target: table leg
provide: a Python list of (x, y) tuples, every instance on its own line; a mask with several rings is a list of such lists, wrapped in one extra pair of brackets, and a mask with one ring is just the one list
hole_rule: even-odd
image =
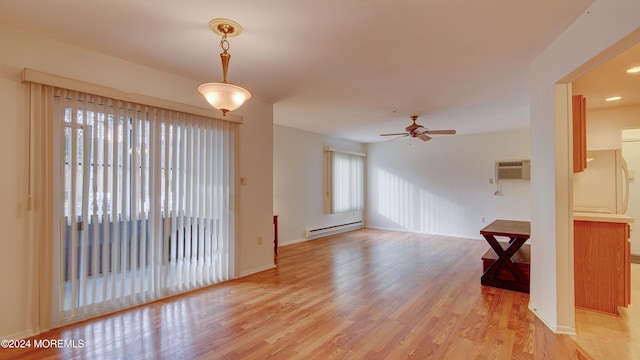
[[(511, 238), (509, 247), (507, 249), (503, 249), (499, 242), (491, 235), (483, 235), (498, 257), (482, 276), (482, 283), (486, 285), (492, 285), (497, 282), (500, 283), (510, 283), (510, 287), (512, 286), (518, 290), (528, 292), (529, 286), (529, 281), (523, 273), (511, 259), (512, 256), (520, 249), (527, 239), (519, 238)], [(495, 279), (495, 277), (505, 266), (517, 281), (515, 282)]]

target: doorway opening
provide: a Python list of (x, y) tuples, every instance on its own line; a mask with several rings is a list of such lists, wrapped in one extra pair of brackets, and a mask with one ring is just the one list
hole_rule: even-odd
[[(626, 215), (633, 217), (635, 219), (640, 219), (640, 183), (636, 180), (635, 176), (640, 173), (640, 128), (633, 128), (631, 129), (623, 129), (621, 134), (622, 146), (622, 155), (626, 161), (629, 172), (629, 201)], [(631, 262), (640, 264), (640, 233), (637, 231), (631, 231), (630, 239), (631, 247)], [(637, 225), (631, 224), (632, 227)]]

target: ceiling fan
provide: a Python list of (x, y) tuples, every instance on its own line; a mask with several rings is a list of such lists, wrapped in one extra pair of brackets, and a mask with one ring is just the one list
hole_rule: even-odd
[(424, 141), (428, 141), (432, 138), (428, 135), (456, 134), (456, 130), (430, 130), (421, 125), (417, 124), (416, 121), (418, 117), (416, 114), (411, 117), (413, 123), (405, 128), (406, 132), (402, 133), (396, 133), (382, 134), (379, 136), (398, 136), (392, 140), (403, 137), (409, 136), (412, 138), (418, 138)]

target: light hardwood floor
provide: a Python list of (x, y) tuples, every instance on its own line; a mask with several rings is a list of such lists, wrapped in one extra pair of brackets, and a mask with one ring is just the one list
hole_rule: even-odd
[(631, 271), (631, 305), (627, 308), (618, 308), (619, 312), (617, 316), (579, 309), (576, 310), (576, 330), (577, 334), (573, 339), (595, 359), (640, 359), (640, 264), (632, 264)]
[(527, 294), (481, 286), (482, 255), (489, 247), (484, 241), (442, 237), (366, 229), (280, 248), (277, 268), (187, 294), (43, 333), (33, 339), (83, 340), (85, 347), (78, 349), (0, 350), (0, 358), (42, 359), (372, 359), (590, 359), (570, 336), (555, 335), (529, 311)]

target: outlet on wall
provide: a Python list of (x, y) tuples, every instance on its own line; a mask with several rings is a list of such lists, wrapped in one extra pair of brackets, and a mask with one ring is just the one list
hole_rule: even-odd
[(257, 244), (260, 245), (264, 244), (263, 243), (263, 238), (262, 236), (258, 236), (257, 240)]

